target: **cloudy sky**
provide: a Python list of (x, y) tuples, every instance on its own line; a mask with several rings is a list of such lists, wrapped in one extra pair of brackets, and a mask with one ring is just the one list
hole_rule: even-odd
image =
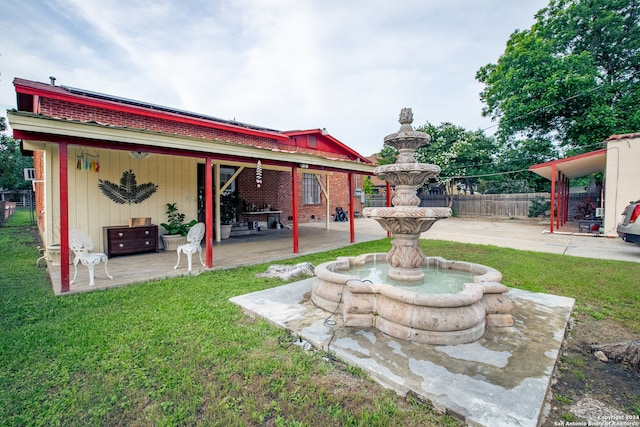
[(0, 5), (0, 115), (16, 105), (12, 81), (16, 77), (45, 82), (55, 75), (58, 84), (95, 91), (281, 130), (326, 128), (330, 134), (366, 156), (381, 150), (383, 137), (398, 130), (398, 114), (402, 107), (413, 107), (415, 124), (451, 122), (471, 130), (485, 129), (492, 134), (495, 124), (481, 116), (480, 86), (474, 75), (481, 66), (498, 61), (513, 30), (531, 28), (535, 13), (548, 4), (548, 0), (5, 0)]

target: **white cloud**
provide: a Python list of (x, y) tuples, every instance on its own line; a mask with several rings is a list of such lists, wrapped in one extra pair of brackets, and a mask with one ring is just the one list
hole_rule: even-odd
[(384, 136), (397, 130), (397, 117), (401, 107), (413, 107), (416, 125), (449, 121), (472, 130), (492, 125), (482, 117), (478, 94), (482, 88), (475, 80), (475, 73), (481, 66), (498, 60), (512, 31), (531, 27), (535, 11), (547, 5), (544, 0), (430, 1), (243, 0), (191, 1), (165, 0), (7, 0), (0, 7), (0, 35), (5, 42), (0, 49), (0, 105), (4, 108), (15, 108), (15, 96), (11, 82), (14, 76), (46, 82), (50, 74), (58, 77), (58, 84), (67, 85), (283, 130), (326, 127), (332, 135), (366, 156), (381, 149)]

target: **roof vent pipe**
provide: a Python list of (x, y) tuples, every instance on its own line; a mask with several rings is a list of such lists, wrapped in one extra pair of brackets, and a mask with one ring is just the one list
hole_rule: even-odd
[(49, 76), (51, 86), (55, 86), (55, 84), (56, 78), (53, 76)]

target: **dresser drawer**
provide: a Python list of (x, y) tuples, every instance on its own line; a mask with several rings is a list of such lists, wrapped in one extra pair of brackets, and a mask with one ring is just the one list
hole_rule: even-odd
[(103, 228), (104, 248), (104, 252), (110, 257), (117, 255), (121, 255), (139, 253), (145, 252), (158, 251), (158, 230), (157, 226), (146, 226), (132, 227), (124, 226), (112, 226)]
[(131, 240), (148, 239), (158, 234), (149, 227), (144, 227), (120, 228), (108, 230), (109, 239), (112, 241), (119, 240)]

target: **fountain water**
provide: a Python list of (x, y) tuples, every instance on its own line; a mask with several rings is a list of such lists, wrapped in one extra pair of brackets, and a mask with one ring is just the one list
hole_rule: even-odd
[[(312, 301), (318, 306), (328, 311), (342, 313), (344, 326), (374, 327), (394, 337), (422, 343), (450, 345), (473, 342), (484, 334), (485, 326), (509, 326), (513, 324), (511, 301), (505, 294), (509, 289), (500, 283), (501, 274), (495, 269), (477, 264), (447, 260), (437, 257), (426, 257), (419, 246), (420, 234), (430, 229), (436, 221), (451, 216), (451, 209), (444, 207), (431, 208), (419, 207), (420, 200), (415, 189), (440, 173), (440, 167), (433, 164), (417, 163), (414, 151), (430, 142), (430, 135), (412, 129), (413, 116), (411, 109), (405, 108), (400, 113), (400, 130), (383, 138), (385, 144), (398, 150), (397, 163), (377, 167), (373, 173), (394, 186), (393, 207), (364, 208), (363, 215), (374, 219), (393, 236), (392, 247), (388, 253), (344, 257), (315, 267), (316, 276), (312, 288)], [(425, 279), (425, 271), (437, 269), (443, 274), (451, 272), (461, 276), (459, 286), (439, 283), (444, 279)], [(385, 263), (386, 279), (379, 267)], [(363, 276), (363, 269), (369, 272)]]

